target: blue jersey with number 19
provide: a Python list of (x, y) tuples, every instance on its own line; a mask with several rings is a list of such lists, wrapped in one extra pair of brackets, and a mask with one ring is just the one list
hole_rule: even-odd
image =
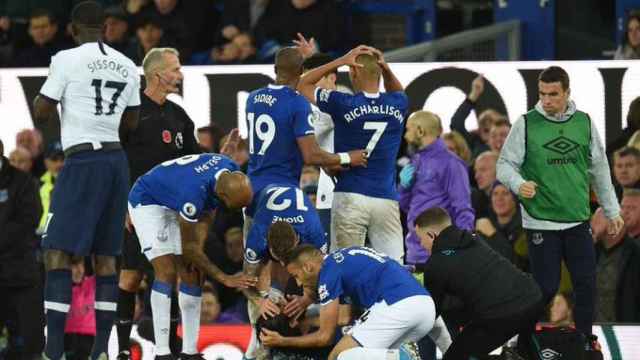
[(239, 167), (234, 161), (223, 155), (211, 153), (189, 155), (161, 163), (139, 178), (132, 187), (129, 196), (129, 203), (134, 207), (141, 205), (159, 205), (176, 211), (187, 221), (196, 222), (203, 212), (214, 210), (219, 206), (220, 201), (215, 194), (215, 188), (217, 179), (222, 172), (229, 171), (238, 171)]
[(318, 294), (321, 305), (325, 305), (336, 299), (350, 300), (351, 304), (365, 308), (369, 308), (374, 304), (383, 300), (389, 305), (412, 296), (429, 294), (408, 271), (396, 261), (372, 249), (364, 247), (350, 247), (333, 252), (324, 259), (318, 278)]
[[(314, 134), (313, 125), (313, 116), (309, 102), (293, 89), (287, 86), (271, 84), (264, 88), (259, 89), (249, 94), (246, 106), (246, 112), (250, 158), (249, 160), (248, 175), (252, 183), (254, 194), (258, 194), (267, 185), (273, 183), (284, 183), (293, 186), (298, 186), (303, 164), (302, 155), (297, 143), (297, 138)], [(253, 209), (256, 202), (254, 198)]]
[(404, 121), (408, 107), (408, 99), (404, 92), (397, 92), (370, 94), (361, 92), (354, 95), (330, 90), (317, 88), (315, 95), (316, 104), (322, 112), (330, 114), (335, 123), (334, 148), (335, 152), (345, 152), (358, 149), (366, 149), (369, 153), (368, 167), (359, 167), (350, 169), (339, 174), (335, 192), (346, 192), (357, 193), (372, 197), (398, 200), (396, 185), (396, 159), (402, 138), (404, 127)]

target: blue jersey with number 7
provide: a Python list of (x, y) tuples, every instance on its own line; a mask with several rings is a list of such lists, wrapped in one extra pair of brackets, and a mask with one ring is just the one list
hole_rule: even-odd
[[(270, 84), (249, 94), (246, 105), (246, 113), (250, 159), (249, 160), (248, 175), (252, 183), (254, 194), (258, 194), (267, 185), (273, 183), (281, 183), (298, 186), (303, 164), (303, 158), (297, 143), (298, 138), (314, 134), (313, 127), (313, 115), (309, 102), (293, 89), (287, 86)], [(255, 204), (249, 208), (249, 215), (253, 214)]]
[(334, 145), (335, 152), (345, 152), (358, 149), (365, 149), (370, 153), (367, 167), (352, 168), (339, 174), (338, 181), (334, 191), (357, 193), (373, 197), (397, 200), (398, 196), (396, 186), (396, 159), (402, 138), (408, 105), (408, 98), (404, 92), (398, 92), (370, 94), (361, 92), (354, 95), (318, 88), (315, 94), (316, 103), (321, 111), (330, 114), (335, 124)]

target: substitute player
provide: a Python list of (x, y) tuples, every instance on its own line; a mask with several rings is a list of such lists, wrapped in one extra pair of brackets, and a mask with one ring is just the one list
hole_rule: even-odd
[[(265, 271), (269, 271), (267, 265), (271, 267), (270, 285), (259, 281), (261, 293), (266, 295), (271, 285), (283, 290), (287, 284), (288, 275), (283, 277), (282, 273), (286, 273), (281, 264), (289, 250), (293, 249), (298, 243), (311, 244), (322, 252), (327, 254), (328, 248), (326, 236), (318, 215), (309, 199), (298, 187), (284, 186), (280, 184), (270, 184), (261, 193), (253, 223), (247, 239), (245, 249), (244, 272), (249, 276), (256, 276), (262, 272), (261, 278), (270, 279)], [(285, 315), (292, 317), (299, 315), (316, 298), (307, 292), (306, 296), (299, 298), (293, 298), (284, 309)], [(261, 307), (261, 313), (266, 313), (272, 315), (279, 313), (279, 308), (267, 298), (260, 295), (259, 291), (247, 291), (250, 295), (250, 301)]]
[(78, 47), (58, 53), (52, 58), (48, 77), (34, 103), (34, 115), (39, 121), (50, 118), (59, 102), (62, 108), (61, 127), (61, 140), (66, 158), (65, 164), (57, 180), (45, 226), (42, 242), (46, 272), (45, 299), (47, 330), (46, 358), (56, 360), (62, 358), (64, 347), (64, 328), (71, 301), (71, 278), (70, 263), (72, 255), (82, 256), (95, 255), (96, 290), (95, 299), (96, 334), (91, 359), (106, 358), (108, 340), (115, 316), (117, 295), (116, 257), (121, 253), (129, 177), (127, 160), (119, 142), (118, 131), (121, 121), (125, 127), (135, 128), (138, 120), (139, 92), (139, 74), (133, 62), (101, 41), (103, 25), (103, 9), (95, 1), (86, 1), (74, 6), (71, 17), (71, 30)]
[[(313, 115), (308, 101), (294, 90), (302, 73), (303, 57), (299, 50), (293, 47), (286, 47), (277, 53), (275, 61), (276, 82), (254, 91), (247, 97), (246, 112), (250, 158), (248, 172), (255, 196), (254, 201), (245, 211), (244, 233), (246, 238), (251, 226), (260, 191), (269, 184), (278, 183), (294, 187), (298, 186), (303, 164), (325, 166), (363, 166), (367, 163), (365, 150), (356, 150), (334, 154), (321, 150), (314, 135), (313, 124)], [(246, 353), (246, 358), (254, 358), (256, 343), (255, 333)], [(249, 318), (254, 325), (258, 309), (249, 302)]]
[(327, 346), (333, 341), (338, 321), (338, 312), (340, 300), (350, 299), (352, 305), (368, 309), (348, 334), (341, 339), (331, 352), (329, 359), (353, 360), (368, 359), (373, 360), (406, 359), (410, 356), (403, 350), (397, 350), (403, 342), (419, 340), (431, 331), (435, 318), (435, 305), (428, 293), (399, 263), (372, 249), (361, 247), (352, 247), (341, 249), (326, 256), (311, 245), (301, 245), (290, 253), (287, 260), (287, 271), (303, 286), (316, 288), (321, 306), (318, 331), (299, 337), (284, 337), (276, 332), (263, 329), (260, 337), (262, 342), (267, 346), (303, 348)]
[[(183, 77), (178, 51), (171, 48), (153, 48), (147, 54), (142, 63), (146, 85), (141, 94), (140, 121), (137, 129), (131, 131), (121, 128), (120, 137), (129, 162), (131, 186), (140, 177), (159, 163), (190, 154), (200, 153), (201, 151), (194, 135), (194, 124), (182, 107), (167, 99), (168, 95), (178, 93)], [(116, 325), (119, 351), (118, 360), (127, 360), (130, 356), (130, 336), (134, 315), (136, 295), (145, 272), (152, 276), (151, 266), (142, 253), (135, 231), (129, 225), (125, 233), (120, 275)], [(174, 351), (178, 351), (176, 330), (179, 318), (178, 305), (180, 301), (174, 297), (177, 301), (172, 301), (172, 315), (171, 340)], [(184, 348), (182, 353), (193, 354), (197, 352), (195, 348)]]
[[(367, 236), (373, 247), (401, 263), (404, 251), (396, 184), (395, 162), (401, 141), (408, 104), (408, 100), (400, 83), (391, 71), (378, 50), (365, 46), (359, 46), (340, 58), (306, 73), (299, 82), (298, 89), (307, 99), (318, 106), (321, 111), (330, 114), (335, 123), (334, 147), (336, 151), (341, 152), (364, 147), (369, 155), (368, 167), (356, 168), (338, 174), (332, 206), (331, 233), (331, 250), (352, 246), (363, 246)], [(316, 87), (318, 80), (342, 66), (349, 66), (351, 81), (357, 93), (353, 95)], [(380, 76), (384, 79), (385, 93), (379, 93)]]
[[(203, 251), (208, 229), (213, 220), (213, 211), (222, 205), (230, 209), (240, 209), (251, 202), (252, 194), (250, 182), (230, 158), (217, 154), (195, 154), (168, 161), (155, 167), (136, 181), (129, 195), (129, 213), (139, 238), (142, 250), (153, 266), (155, 277), (151, 293), (151, 301), (154, 329), (156, 359), (172, 359), (169, 346), (169, 336), (171, 295), (178, 276), (180, 280), (181, 306), (185, 342), (192, 342), (182, 347), (196, 347), (200, 320), (201, 288), (198, 273), (191, 265), (203, 273), (229, 287), (244, 288), (255, 285), (255, 281), (241, 274), (234, 276), (227, 275), (209, 261)], [(200, 354), (181, 354), (181, 358), (202, 358)], [(184, 248), (184, 262), (182, 257)]]

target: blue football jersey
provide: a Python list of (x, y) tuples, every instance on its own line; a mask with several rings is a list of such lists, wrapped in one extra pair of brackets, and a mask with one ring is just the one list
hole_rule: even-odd
[[(292, 88), (280, 85), (270, 85), (250, 93), (246, 105), (246, 113), (250, 159), (249, 160), (248, 175), (252, 183), (254, 194), (259, 193), (266, 185), (274, 183), (281, 183), (298, 186), (303, 164), (303, 158), (297, 143), (297, 138), (314, 134), (313, 125), (313, 116), (309, 102)], [(256, 202), (249, 209), (249, 214), (253, 215)]]
[(240, 169), (235, 162), (224, 155), (208, 153), (185, 156), (161, 163), (139, 178), (135, 183), (129, 195), (129, 202), (132, 206), (143, 205), (160, 205), (176, 211), (186, 220), (195, 222), (203, 212), (214, 210), (221, 203), (215, 193), (216, 180), (221, 173), (227, 171), (236, 171)]
[(318, 294), (321, 305), (325, 305), (334, 300), (340, 298), (357, 306), (368, 308), (374, 304), (383, 300), (389, 305), (411, 296), (420, 295), (429, 295), (425, 288), (399, 263), (383, 254), (379, 253), (372, 249), (364, 247), (349, 247), (334, 252), (326, 256), (319, 274), (318, 287)]
[(268, 230), (271, 224), (277, 221), (285, 221), (291, 224), (300, 238), (300, 243), (312, 245), (324, 253), (328, 251), (328, 246), (325, 232), (318, 215), (310, 200), (299, 188), (285, 184), (271, 184), (263, 189), (258, 199), (252, 226), (246, 241), (245, 260), (250, 263), (257, 263), (269, 257), (267, 241)]
[(360, 93), (353, 95), (336, 91), (317, 88), (315, 96), (317, 105), (321, 111), (330, 114), (335, 123), (334, 146), (335, 153), (359, 149), (366, 149), (369, 153), (368, 167), (356, 167), (339, 174), (337, 183), (334, 192), (344, 192), (359, 193), (367, 196), (397, 200), (398, 196), (396, 188), (396, 160), (404, 129), (406, 115), (408, 108), (408, 98), (404, 92), (399, 92), (372, 94)]

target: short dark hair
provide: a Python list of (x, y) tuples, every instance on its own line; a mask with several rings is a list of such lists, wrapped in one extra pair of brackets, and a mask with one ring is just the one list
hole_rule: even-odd
[(632, 156), (638, 161), (640, 161), (640, 150), (634, 147), (628, 146), (626, 146), (619, 149), (614, 152), (614, 162), (616, 158), (618, 158), (628, 156)]
[(569, 77), (566, 71), (562, 68), (558, 66), (551, 66), (543, 70), (539, 75), (538, 80), (542, 82), (547, 83), (560, 82), (564, 91), (568, 90), (570, 84)]
[[(328, 54), (324, 53), (317, 53), (314, 54), (303, 62), (303, 71), (307, 71), (324, 65), (333, 61), (333, 57)], [(332, 72), (337, 75), (337, 68)]]
[(280, 259), (287, 265), (296, 262), (303, 256), (319, 256), (323, 253), (313, 246), (309, 244), (303, 244), (296, 247), (287, 253), (286, 259)]
[(416, 218), (415, 223), (418, 227), (422, 228), (437, 225), (443, 225), (449, 223), (451, 223), (451, 219), (447, 211), (440, 207), (432, 207), (424, 211)]
[(279, 260), (284, 261), (288, 254), (295, 246), (297, 235), (292, 225), (284, 221), (277, 221), (270, 225), (268, 230), (267, 239), (268, 246)]
[(104, 11), (102, 6), (97, 2), (92, 0), (88, 0), (77, 4), (73, 9), (71, 15), (71, 20), (73, 24), (77, 25), (81, 25), (92, 28), (101, 28), (104, 23)]
[(50, 11), (46, 9), (40, 8), (35, 8), (31, 13), (29, 19), (31, 19), (43, 17), (47, 17), (50, 23), (54, 24), (58, 23), (57, 22), (55, 15)]

